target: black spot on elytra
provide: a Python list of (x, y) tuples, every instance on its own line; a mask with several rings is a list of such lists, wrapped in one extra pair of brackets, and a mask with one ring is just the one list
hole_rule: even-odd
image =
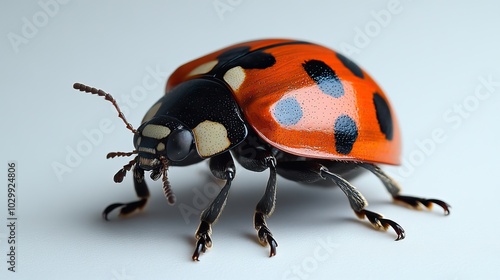
[(224, 52), (217, 57), (218, 62), (211, 72), (220, 73), (224, 73), (228, 70), (234, 67), (239, 66), (245, 69), (264, 69), (272, 66), (276, 63), (276, 59), (272, 54), (264, 52), (261, 48), (250, 52), (250, 46), (243, 46), (234, 48), (233, 48)]
[(236, 59), (249, 53), (250, 51), (250, 47), (248, 46), (240, 46), (242, 47), (238, 47), (232, 48), (222, 53), (217, 57), (218, 61), (218, 64), (225, 64), (232, 60)]
[(264, 69), (272, 66), (276, 63), (276, 59), (275, 58), (272, 54), (266, 53), (263, 51), (254, 51), (245, 56), (241, 57), (237, 62), (237, 66), (240, 66), (245, 69)]
[(335, 98), (341, 98), (344, 94), (344, 89), (342, 84), (340, 80), (334, 71), (327, 64), (322, 61), (318, 60), (309, 60), (302, 64), (303, 68), (307, 73), (314, 81), (318, 85), (322, 92)]
[(341, 61), (343, 65), (351, 71), (351, 73), (358, 77), (363, 79), (364, 77), (363, 71), (362, 70), (359, 66), (349, 59), (343, 55), (339, 53), (336, 53), (337, 58)]
[(341, 154), (349, 154), (351, 151), (356, 140), (358, 136), (358, 129), (353, 119), (346, 115), (340, 115), (336, 120), (334, 125), (335, 147), (337, 152)]
[(216, 76), (223, 75), (230, 69), (239, 66), (245, 69), (264, 69), (273, 66), (276, 62), (275, 58), (272, 54), (264, 52), (273, 48), (289, 45), (297, 45), (312, 44), (304, 41), (290, 41), (286, 42), (283, 42), (260, 47), (260, 48), (252, 50), (250, 46), (243, 46), (231, 48), (217, 56), (218, 64), (207, 74)]
[(389, 140), (393, 140), (393, 122), (391, 112), (389, 106), (383, 97), (378, 93), (374, 93), (373, 100), (376, 112), (376, 116), (378, 121), (381, 132), (384, 134), (386, 139)]

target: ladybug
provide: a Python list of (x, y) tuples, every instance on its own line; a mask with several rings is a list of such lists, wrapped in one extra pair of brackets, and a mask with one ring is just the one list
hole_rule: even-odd
[(146, 114), (139, 128), (135, 129), (128, 123), (112, 96), (101, 90), (77, 83), (73, 87), (78, 90), (102, 96), (113, 104), (127, 127), (134, 135), (133, 142), (135, 149), (131, 152), (111, 152), (106, 157), (136, 156), (115, 174), (114, 182), (121, 182), (128, 171), (132, 170), (135, 189), (139, 199), (133, 202), (111, 204), (102, 212), (106, 221), (110, 212), (118, 208), (123, 216), (142, 209), (148, 200), (149, 193), (144, 177), (147, 170), (154, 181), (162, 177), (164, 194), (170, 204), (176, 203), (166, 172), (169, 166), (186, 166), (208, 159), (211, 172), (216, 177), (226, 181), (218, 195), (202, 213), (200, 223), (195, 235), (196, 243), (192, 259), (195, 260), (212, 245), (212, 227), (222, 212), (236, 171), (233, 158), (245, 169), (258, 172), (269, 170), (269, 178), (262, 198), (257, 204), (253, 220), (260, 244), (270, 247), (270, 256), (274, 256), (278, 245), (266, 222), (275, 208), (277, 175), (297, 182), (314, 183), (327, 180), (341, 188), (355, 213), (361, 219), (366, 218), (377, 229), (394, 229), (398, 240), (405, 238), (405, 232), (399, 224), (367, 209), (367, 201), (359, 191), (343, 177), (354, 169), (368, 170), (380, 179), (395, 201), (417, 209), (424, 207), (430, 208), (435, 204), (443, 208), (445, 215), (449, 214), (449, 205), (441, 200), (400, 195), (400, 186), (379, 168), (377, 164), (400, 164), (401, 138), (397, 119), (388, 99), (376, 82), (361, 68), (342, 54), (322, 46), (304, 41), (277, 39), (266, 39), (236, 44), (189, 62), (177, 68), (167, 81), (166, 94), (157, 101)]

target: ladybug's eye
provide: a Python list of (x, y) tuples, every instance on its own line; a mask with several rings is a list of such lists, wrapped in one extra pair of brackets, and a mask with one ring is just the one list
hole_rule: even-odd
[(193, 145), (193, 136), (191, 132), (187, 130), (183, 129), (174, 130), (169, 136), (166, 149), (167, 151), (167, 156), (169, 160), (176, 161), (182, 161), (187, 157), (190, 152)]

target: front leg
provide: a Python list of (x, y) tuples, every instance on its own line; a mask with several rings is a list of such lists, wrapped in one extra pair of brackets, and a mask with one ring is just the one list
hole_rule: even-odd
[[(105, 220), (108, 220), (108, 214), (117, 208), (120, 208), (120, 216), (125, 216), (130, 214), (138, 210), (142, 210), (145, 206), (149, 198), (150, 194), (148, 188), (144, 179), (144, 170), (137, 165), (139, 164), (133, 164), (133, 177), (134, 187), (139, 200), (126, 203), (115, 203), (110, 205), (103, 211), (102, 215)], [(119, 171), (115, 176), (115, 182), (121, 182), (124, 175), (120, 177), (121, 174)], [(127, 164), (124, 169), (126, 173), (127, 168), (131, 168)], [(120, 178), (116, 178), (118, 176)]]
[(208, 247), (209, 249), (212, 245), (211, 235), (212, 231), (212, 226), (218, 219), (226, 203), (231, 183), (235, 175), (235, 168), (233, 160), (229, 152), (225, 152), (210, 159), (210, 168), (213, 175), (220, 179), (226, 180), (226, 183), (218, 195), (206, 209), (202, 212), (200, 220), (201, 220), (200, 224), (196, 232), (195, 237), (197, 240), (195, 250), (192, 257), (193, 260), (198, 261), (200, 254), (205, 252)]

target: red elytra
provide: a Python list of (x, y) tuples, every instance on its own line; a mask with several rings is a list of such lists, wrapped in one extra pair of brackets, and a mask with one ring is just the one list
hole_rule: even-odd
[[(180, 66), (170, 77), (167, 83), (166, 92), (182, 82), (208, 75), (215, 76), (220, 72), (225, 73), (232, 70), (223, 67), (213, 68), (221, 64), (220, 56), (241, 47), (249, 47), (230, 58), (237, 61), (246, 56), (261, 52), (272, 55), (275, 59), (274, 67), (240, 69), (238, 87), (231, 86), (234, 96), (248, 123), (266, 142), (281, 150), (299, 156), (337, 160), (349, 160), (393, 164), (399, 164), (401, 147), (400, 132), (397, 120), (388, 100), (383, 91), (370, 76), (345, 57), (330, 49), (306, 42), (280, 39), (270, 39), (241, 43), (209, 54)], [(352, 143), (352, 147), (339, 148), (336, 144), (335, 123), (341, 116), (347, 116), (357, 129), (357, 135), (336, 136), (338, 140), (349, 139)], [(332, 70), (334, 76), (314, 80), (304, 68), (304, 64), (312, 60), (324, 63), (317, 67), (323, 76), (325, 66)], [(294, 103), (299, 105), (288, 109), (285, 104), (282, 114), (284, 119), (295, 109), (300, 108), (302, 115), (299, 120), (284, 123), (277, 118), (276, 106), (281, 103)], [(336, 99), (328, 91), (328, 82), (333, 91), (341, 87), (344, 93)], [(222, 75), (222, 79), (230, 84), (233, 78)], [(326, 84), (326, 90), (321, 88), (321, 83)], [(233, 68), (240, 67), (237, 62)]]

